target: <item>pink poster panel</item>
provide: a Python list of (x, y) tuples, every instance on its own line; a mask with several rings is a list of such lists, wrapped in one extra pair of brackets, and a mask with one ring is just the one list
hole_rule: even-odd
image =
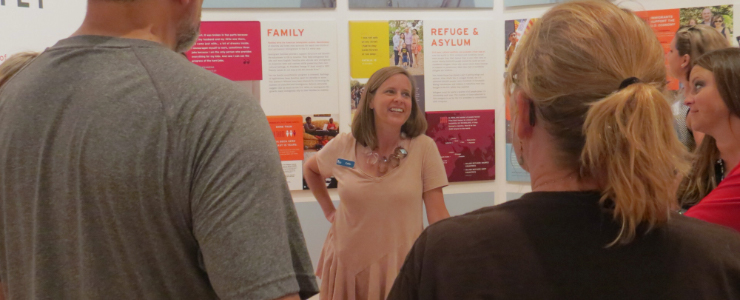
[(436, 143), (445, 166), (449, 182), (488, 180), (495, 180), (495, 110), (477, 110), (473, 111), (427, 112), (426, 116), (428, 124), (427, 135), (431, 137)]
[(256, 21), (237, 21), (232, 22), (201, 22), (200, 35), (195, 45), (186, 55), (190, 61), (204, 68), (233, 81), (262, 80), (262, 65), (260, 23)]

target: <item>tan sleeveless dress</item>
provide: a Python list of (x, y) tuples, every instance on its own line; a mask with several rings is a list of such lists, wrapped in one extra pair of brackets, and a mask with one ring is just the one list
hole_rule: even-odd
[[(335, 221), (332, 225), (322, 250), (316, 273), (321, 279), (320, 300), (384, 300), (389, 292), (409, 250), (423, 229), (422, 193), (430, 190), (448, 185), (446, 172), (434, 140), (424, 135), (402, 142), (409, 155), (399, 165), (380, 177), (374, 177), (356, 168), (344, 166), (360, 159), (366, 159), (364, 147), (358, 144), (351, 134), (345, 133), (330, 141), (316, 156), (322, 176), (334, 176), (339, 182), (340, 205), (337, 209)], [(355, 157), (357, 147), (364, 148), (357, 151), (360, 157)]]

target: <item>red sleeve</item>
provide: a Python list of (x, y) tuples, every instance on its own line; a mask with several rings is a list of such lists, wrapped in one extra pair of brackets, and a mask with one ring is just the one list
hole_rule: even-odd
[(708, 195), (698, 204), (687, 211), (685, 215), (707, 221), (713, 223), (730, 227), (740, 232), (740, 164), (720, 183), (721, 184)]

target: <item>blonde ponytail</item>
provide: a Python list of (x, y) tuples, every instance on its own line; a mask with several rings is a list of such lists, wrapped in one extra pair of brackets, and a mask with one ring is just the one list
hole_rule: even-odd
[(684, 160), (688, 154), (677, 138), (674, 130), (671, 109), (660, 87), (655, 84), (636, 83), (592, 104), (586, 116), (583, 132), (586, 140), (581, 156), (583, 173), (596, 179), (602, 186), (602, 203), (608, 199), (613, 202), (613, 217), (622, 224), (619, 234), (610, 245), (630, 243), (635, 238), (638, 228), (642, 224), (646, 225), (648, 230), (667, 222), (675, 196), (675, 176), (687, 174), (689, 164)]
[[(507, 91), (519, 90), (530, 98), (535, 108), (537, 124), (545, 129), (555, 142), (555, 160), (560, 168), (581, 172), (581, 178), (596, 181), (602, 194), (602, 202), (610, 201), (613, 217), (623, 227), (610, 245), (630, 243), (643, 229), (650, 229), (666, 222), (672, 209), (677, 207), (675, 200), (675, 180), (686, 171), (688, 154), (673, 130), (673, 117), (665, 92), (666, 78), (663, 49), (654, 32), (647, 24), (632, 13), (606, 1), (572, 1), (555, 6), (539, 19), (522, 40), (508, 67), (509, 77), (505, 83)], [(631, 77), (639, 78), (639, 82), (620, 88)]]

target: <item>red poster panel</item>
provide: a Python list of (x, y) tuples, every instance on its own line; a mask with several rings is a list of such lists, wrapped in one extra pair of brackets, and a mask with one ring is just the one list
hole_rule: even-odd
[(200, 35), (195, 45), (186, 55), (190, 61), (221, 76), (234, 81), (262, 80), (262, 65), (260, 23), (255, 21), (241, 21), (237, 22), (201, 22)]
[(429, 126), (427, 133), (436, 143), (444, 162), (449, 182), (485, 180), (495, 180), (495, 110), (477, 110), (473, 111), (427, 112), (426, 116)]
[[(668, 10), (660, 10), (635, 12), (638, 16), (647, 22), (649, 26), (653, 29), (660, 42), (663, 47), (664, 53), (667, 53), (670, 49), (670, 45), (676, 33), (680, 27), (680, 9), (670, 9)], [(679, 81), (676, 79), (669, 76), (667, 79), (669, 83), (668, 87), (672, 90), (679, 90)]]
[(268, 116), (267, 118), (276, 141), (281, 161), (302, 161), (304, 157), (303, 140), (304, 130), (302, 116), (298, 115), (293, 116)]

